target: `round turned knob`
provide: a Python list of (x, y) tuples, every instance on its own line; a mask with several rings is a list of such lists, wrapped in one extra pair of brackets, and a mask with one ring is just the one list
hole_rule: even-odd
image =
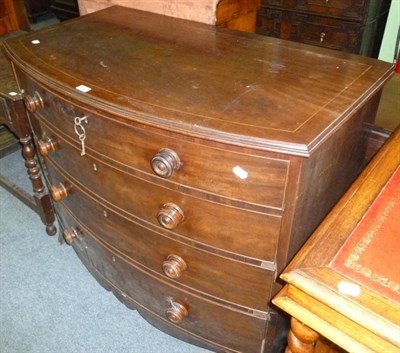
[(52, 152), (56, 151), (57, 147), (57, 143), (50, 138), (46, 139), (48, 140), (39, 140), (38, 143), (38, 149), (40, 154), (45, 157), (51, 152)]
[(58, 186), (52, 185), (50, 189), (53, 200), (58, 202), (59, 201), (63, 198), (67, 197), (68, 195), (68, 191), (66, 187), (65, 187), (63, 183), (59, 183), (59, 185)]
[(34, 112), (39, 108), (43, 108), (44, 107), (44, 103), (40, 95), (36, 90), (33, 95), (27, 95), (24, 97), (24, 101), (25, 105), (28, 110), (29, 111), (33, 113)]
[(166, 314), (167, 319), (171, 322), (175, 324), (178, 324), (182, 322), (188, 314), (188, 311), (186, 307), (182, 304), (177, 302), (171, 301), (171, 307), (167, 309)]
[(157, 219), (161, 226), (167, 229), (173, 229), (177, 227), (184, 219), (184, 214), (182, 210), (176, 205), (172, 203), (166, 203), (168, 204), (164, 204), (157, 214)]
[(171, 278), (175, 279), (180, 277), (183, 271), (185, 271), (187, 267), (186, 262), (180, 257), (176, 255), (169, 255), (165, 261), (164, 261), (162, 266), (164, 274), (168, 277)]
[(153, 170), (157, 175), (165, 178), (169, 178), (173, 173), (173, 172), (178, 170), (180, 166), (180, 159), (176, 152), (168, 148), (164, 148), (159, 151), (151, 160), (151, 166)]
[(65, 242), (70, 245), (77, 239), (79, 238), (78, 235), (78, 233), (76, 229), (71, 227), (71, 228), (64, 230), (63, 235)]

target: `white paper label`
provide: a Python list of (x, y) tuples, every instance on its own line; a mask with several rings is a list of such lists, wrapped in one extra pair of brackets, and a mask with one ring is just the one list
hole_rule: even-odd
[(244, 180), (248, 178), (248, 172), (244, 170), (244, 169), (239, 166), (235, 166), (232, 171), (233, 171), (234, 174), (241, 179)]
[(76, 89), (84, 93), (86, 93), (90, 91), (92, 89), (89, 87), (84, 85), (80, 85), (76, 87)]
[(353, 296), (354, 297), (358, 297), (361, 293), (361, 289), (359, 285), (352, 283), (344, 281), (340, 281), (338, 284), (338, 288), (339, 292), (345, 295)]

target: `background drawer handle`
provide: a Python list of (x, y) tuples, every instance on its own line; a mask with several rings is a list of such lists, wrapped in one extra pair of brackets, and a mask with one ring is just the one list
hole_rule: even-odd
[(72, 227), (65, 230), (64, 229), (63, 235), (64, 239), (67, 244), (72, 245), (75, 240), (79, 239), (79, 235), (77, 230), (74, 228)]
[(186, 262), (180, 257), (176, 255), (168, 255), (162, 266), (164, 274), (168, 277), (171, 278), (175, 279), (180, 277), (183, 271), (185, 271), (187, 267)]
[(188, 314), (188, 311), (186, 307), (182, 304), (178, 302), (172, 301), (171, 302), (171, 307), (167, 309), (166, 314), (167, 319), (171, 322), (175, 324), (178, 324), (182, 322)]
[(153, 170), (157, 175), (165, 178), (169, 178), (173, 173), (179, 169), (181, 164), (180, 159), (176, 152), (172, 150), (167, 148), (163, 148), (152, 158), (151, 162), (151, 166)]
[(36, 90), (33, 95), (26, 95), (24, 98), (24, 102), (26, 107), (31, 113), (35, 112), (38, 108), (42, 108), (44, 107), (44, 103), (40, 95)]
[(157, 214), (157, 219), (160, 225), (165, 228), (168, 229), (173, 229), (177, 227), (184, 219), (184, 214), (180, 207), (172, 203), (166, 203), (168, 204), (164, 204)]
[(68, 191), (64, 184), (60, 182), (58, 186), (52, 185), (50, 189), (52, 197), (56, 202), (61, 201), (61, 199), (67, 197), (68, 195)]
[(45, 157), (51, 152), (52, 152), (56, 151), (57, 147), (57, 143), (50, 138), (47, 138), (47, 140), (42, 140), (42, 139), (38, 141), (38, 149), (40, 154)]

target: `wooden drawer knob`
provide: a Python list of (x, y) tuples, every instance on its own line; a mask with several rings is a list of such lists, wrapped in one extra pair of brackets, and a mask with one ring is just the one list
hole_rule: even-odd
[(32, 113), (36, 111), (38, 108), (42, 108), (44, 107), (44, 103), (39, 93), (37, 91), (32, 95), (26, 95), (24, 98), (24, 102), (27, 109), (29, 111)]
[(40, 154), (45, 157), (51, 152), (52, 152), (56, 151), (57, 147), (57, 143), (50, 138), (46, 139), (48, 140), (38, 140), (38, 149)]
[(164, 204), (157, 214), (157, 219), (160, 225), (165, 228), (168, 229), (175, 229), (184, 219), (184, 214), (182, 210), (176, 205), (172, 203), (166, 203), (168, 204)]
[(180, 159), (176, 152), (168, 148), (164, 148), (159, 151), (151, 160), (151, 166), (153, 170), (157, 175), (161, 177), (168, 178), (172, 175), (174, 171), (176, 171), (180, 168), (181, 162), (180, 164)]
[(52, 185), (50, 189), (52, 197), (56, 202), (61, 201), (61, 199), (67, 197), (68, 195), (68, 191), (64, 184), (60, 182), (58, 186)]
[(63, 235), (64, 239), (67, 244), (72, 245), (75, 240), (78, 239), (79, 239), (78, 232), (75, 228), (72, 227), (65, 230), (64, 229)]
[(186, 307), (182, 304), (178, 302), (171, 301), (171, 307), (167, 309), (166, 314), (167, 319), (171, 322), (175, 324), (178, 324), (182, 322), (188, 314), (188, 311)]
[(169, 255), (163, 263), (162, 267), (164, 273), (167, 277), (175, 279), (180, 277), (183, 271), (185, 271), (187, 267), (186, 262), (180, 257), (176, 255)]

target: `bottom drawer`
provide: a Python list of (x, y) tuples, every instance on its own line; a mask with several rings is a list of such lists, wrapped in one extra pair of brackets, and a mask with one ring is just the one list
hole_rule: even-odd
[(117, 255), (107, 248), (101, 243), (90, 236), (81, 233), (78, 240), (72, 244), (81, 257), (87, 258), (89, 263), (107, 283), (107, 287), (113, 287), (120, 293), (119, 297), (124, 301), (137, 303), (138, 307), (144, 308), (156, 316), (159, 320), (168, 322), (174, 326), (178, 336), (187, 335), (189, 343), (191, 336), (197, 337), (195, 343), (202, 340), (208, 345), (216, 345), (230, 352), (240, 352), (257, 353), (262, 352), (265, 335), (267, 313), (259, 313), (261, 317), (228, 308), (186, 291), (178, 289), (159, 278), (142, 271)]

